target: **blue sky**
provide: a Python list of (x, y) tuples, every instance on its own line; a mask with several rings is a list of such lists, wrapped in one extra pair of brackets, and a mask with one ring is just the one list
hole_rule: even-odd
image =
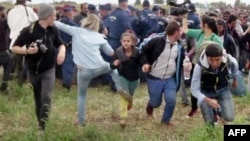
[[(70, 1), (74, 1), (78, 3), (86, 2), (94, 4), (99, 4), (99, 3), (101, 4), (109, 2), (112, 3), (118, 3), (118, 0), (69, 0)], [(32, 3), (40, 3), (44, 2), (49, 3), (54, 1), (52, 0), (32, 0)], [(221, 0), (219, 1), (223, 1), (229, 3), (234, 4), (235, 0)], [(214, 2), (219, 0), (217, 0), (202, 0), (205, 4), (206, 1), (209, 2)], [(250, 0), (241, 0), (241, 2), (246, 2), (244, 3), (250, 4)], [(129, 3), (132, 4), (136, 1), (134, 0), (129, 0)], [(197, 1), (201, 2), (201, 0), (196, 0), (192, 0), (192, 2), (197, 2)], [(182, 1), (184, 0), (177, 0), (181, 2)], [(54, 0), (57, 1), (62, 1), (60, 0)], [(5, 0), (0, 0), (0, 1), (4, 1)], [(154, 0), (150, 0), (151, 2)], [(12, 0), (14, 1), (16, 0)], [(66, 0), (64, 0), (66, 1), (68, 0)], [(142, 1), (144, 0), (140, 0)]]

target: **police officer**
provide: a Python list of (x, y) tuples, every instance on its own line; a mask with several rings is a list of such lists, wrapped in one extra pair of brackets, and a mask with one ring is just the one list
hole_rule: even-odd
[[(100, 19), (99, 33), (106, 35), (107, 35), (108, 32), (105, 25), (104, 24), (101, 18)], [(94, 14), (97, 15), (98, 13), (98, 12), (95, 5), (91, 4), (89, 4), (88, 7), (88, 13), (87, 11), (88, 15), (90, 14)]]
[(161, 17), (161, 7), (160, 7), (156, 5), (156, 6), (153, 7), (152, 10), (155, 14), (157, 16), (159, 28), (157, 33), (161, 33), (164, 32), (167, 26), (168, 22), (165, 18)]
[(108, 34), (108, 41), (111, 46), (114, 50), (121, 46), (120, 40), (121, 34), (128, 30), (131, 30), (131, 25), (129, 21), (128, 15), (125, 12), (128, 6), (128, 0), (119, 0), (119, 7), (116, 8), (104, 22), (107, 28), (109, 33)]
[(110, 3), (106, 3), (108, 4), (100, 5), (99, 8), (99, 12), (100, 16), (103, 21), (109, 16), (112, 8)]
[[(61, 31), (60, 30), (60, 35), (62, 39), (63, 40), (66, 47), (66, 54), (65, 61), (62, 65), (62, 82), (63, 87), (69, 90), (70, 90), (72, 83), (72, 79), (74, 67), (75, 66), (73, 62), (72, 47), (72, 37), (66, 33)], [(62, 19), (61, 18), (61, 22), (72, 26), (77, 26), (73, 19), (73, 14), (74, 10), (72, 6), (69, 5), (65, 5), (64, 8), (64, 15)]]
[(189, 11), (187, 19), (188, 19), (188, 27), (191, 29), (200, 29), (200, 21), (199, 17), (196, 12), (196, 8), (194, 4), (191, 3), (189, 6), (190, 13)]
[(143, 10), (139, 12), (139, 19), (136, 30), (135, 31), (137, 35), (141, 40), (141, 41), (145, 38), (149, 36), (149, 35), (153, 33), (157, 33), (159, 28), (158, 21), (157, 17), (150, 8), (150, 2), (148, 0), (144, 0), (142, 6), (143, 6)]
[(138, 20), (137, 14), (138, 10), (134, 7), (130, 5), (128, 7), (129, 14), (128, 14), (132, 29), (135, 31), (136, 29), (136, 27)]

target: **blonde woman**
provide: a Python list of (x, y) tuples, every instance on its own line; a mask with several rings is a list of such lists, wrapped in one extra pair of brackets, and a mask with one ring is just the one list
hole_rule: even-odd
[(73, 61), (77, 66), (78, 70), (77, 74), (78, 94), (78, 119), (75, 124), (82, 126), (85, 124), (85, 106), (87, 89), (90, 81), (94, 78), (102, 74), (108, 73), (110, 72), (113, 80), (114, 80), (117, 89), (120, 90), (120, 85), (119, 78), (118, 74), (116, 70), (112, 71), (110, 68), (110, 64), (104, 61), (101, 55), (100, 50), (101, 50), (106, 54), (113, 57), (114, 52), (110, 45), (108, 44), (107, 40), (104, 39), (102, 35), (98, 33), (100, 20), (95, 14), (91, 14), (82, 21), (81, 27), (76, 27), (67, 25), (59, 22), (55, 22), (55, 26), (60, 30), (67, 33), (72, 36), (72, 47)]

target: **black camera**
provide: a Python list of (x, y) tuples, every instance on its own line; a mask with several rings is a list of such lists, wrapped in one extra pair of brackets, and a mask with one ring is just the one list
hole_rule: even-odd
[(38, 40), (35, 41), (35, 46), (37, 46), (42, 53), (45, 53), (46, 52), (48, 48), (43, 44), (43, 41), (38, 39)]
[(189, 4), (191, 4), (191, 0), (185, 0), (183, 3), (179, 4), (176, 3), (176, 0), (170, 0), (167, 4), (171, 6), (170, 11), (170, 15), (176, 16), (183, 15), (189, 12)]

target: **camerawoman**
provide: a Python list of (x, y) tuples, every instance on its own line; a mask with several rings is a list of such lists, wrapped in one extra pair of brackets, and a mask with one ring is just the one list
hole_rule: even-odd
[[(55, 8), (51, 5), (47, 4), (41, 4), (39, 8), (38, 14), (39, 20), (33, 23), (29, 26), (23, 29), (14, 44), (12, 51), (17, 54), (25, 55), (25, 64), (27, 68), (28, 72), (28, 76), (29, 80), (33, 87), (33, 91), (35, 99), (36, 114), (39, 126), (39, 128), (41, 131), (45, 130), (45, 123), (47, 122), (50, 109), (51, 101), (51, 97), (55, 81), (55, 63), (62, 64), (65, 58), (65, 47), (63, 43), (59, 37), (57, 28), (54, 26), (54, 21), (56, 14)], [(58, 50), (57, 61), (55, 57), (55, 52), (56, 48), (57, 46)], [(22, 46), (26, 45), (26, 47)]]

